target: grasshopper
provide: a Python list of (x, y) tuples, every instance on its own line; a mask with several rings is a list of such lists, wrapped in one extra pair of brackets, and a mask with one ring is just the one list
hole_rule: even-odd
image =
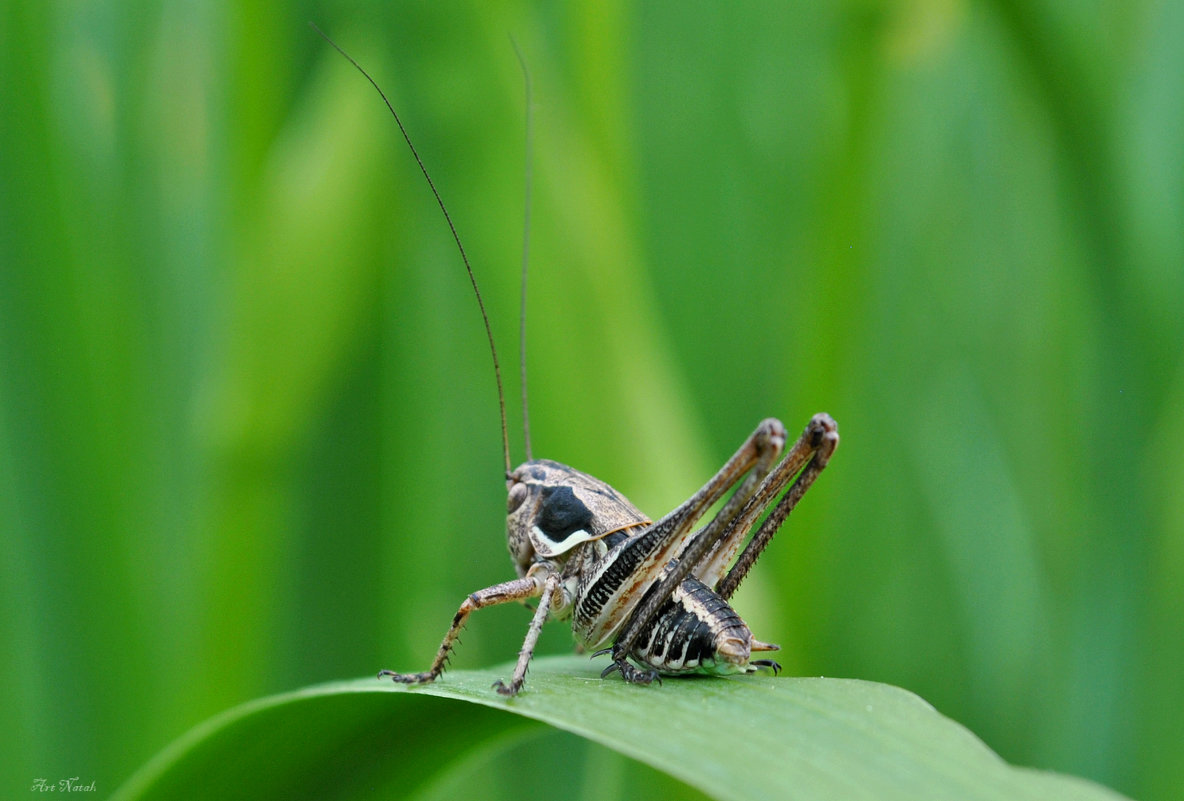
[[(455, 225), (397, 113), (374, 79), (319, 29), (315, 29), (365, 76), (385, 101), (443, 213), (469, 275), (485, 325), (498, 389), (507, 493), (507, 544), (518, 578), (472, 592), (462, 601), (428, 670), (412, 674), (383, 670), (377, 676), (408, 684), (430, 683), (440, 677), (469, 615), (480, 608), (511, 602), (536, 603), (512, 678), (493, 684), (498, 693), (511, 697), (521, 691), (538, 637), (547, 619), (570, 620), (576, 641), (595, 656), (609, 655), (611, 662), (601, 673), (602, 679), (617, 671), (629, 683), (650, 684), (664, 675), (749, 673), (761, 668), (781, 670), (776, 661), (752, 658), (753, 653), (779, 650), (777, 645), (757, 640), (728, 601), (777, 531), (828, 462), (839, 442), (836, 422), (827, 414), (816, 414), (787, 451), (787, 429), (777, 419), (764, 419), (718, 472), (690, 498), (655, 523), (608, 483), (567, 465), (531, 457), (523, 365), (523, 408), (527, 461), (512, 469), (500, 369), (484, 302)], [(732, 490), (717, 515), (699, 527), (700, 520)], [(523, 298), (525, 302), (526, 255), (523, 249)]]

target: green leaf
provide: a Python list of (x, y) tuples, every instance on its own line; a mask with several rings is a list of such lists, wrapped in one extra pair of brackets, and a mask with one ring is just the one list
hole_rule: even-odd
[(410, 688), (369, 678), (321, 685), (245, 703), (198, 726), (145, 764), (113, 797), (119, 801), (197, 798), (358, 798), (424, 795), (441, 798), (441, 786), (465, 786), (449, 775), (495, 758), (502, 750), (543, 733), (539, 721), (611, 748), (719, 799), (1042, 799), (1117, 799), (1123, 796), (1082, 779), (1010, 766), (962, 726), (942, 716), (921, 698), (899, 688), (860, 680), (755, 676), (666, 680), (661, 687), (631, 686), (617, 679), (599, 680), (596, 667), (585, 657), (538, 658), (522, 695), (505, 700), (490, 688), (512, 668), (451, 672), (434, 685)]

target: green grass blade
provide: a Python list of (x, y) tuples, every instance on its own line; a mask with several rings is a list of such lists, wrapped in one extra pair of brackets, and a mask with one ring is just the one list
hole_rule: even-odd
[[(523, 694), (511, 700), (498, 696), (489, 686), (511, 668), (450, 672), (437, 684), (413, 689), (369, 678), (321, 685), (245, 703), (198, 726), (148, 763), (115, 794), (117, 801), (196, 798), (376, 798), (411, 794), (447, 781), (447, 771), (467, 754), (530, 737), (541, 722), (600, 744), (676, 778), (716, 799), (878, 799), (1042, 799), (1119, 799), (1123, 796), (1082, 779), (1010, 766), (962, 726), (941, 715), (919, 697), (895, 687), (858, 680), (756, 676), (668, 680), (660, 687), (639, 687), (597, 678), (597, 668), (585, 656), (537, 659)], [(548, 759), (547, 769), (563, 769)]]

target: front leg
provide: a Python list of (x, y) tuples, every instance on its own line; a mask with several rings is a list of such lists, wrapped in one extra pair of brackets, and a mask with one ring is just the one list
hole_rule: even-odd
[[(397, 683), (420, 684), (432, 682), (442, 673), (451, 651), (470, 613), (474, 610), (489, 606), (537, 597), (542, 593), (545, 583), (542, 577), (534, 574), (527, 577), (503, 583), (477, 591), (469, 595), (460, 606), (429, 670), (421, 673), (399, 673), (389, 670), (379, 671), (378, 678), (390, 678)], [(540, 606), (546, 606), (546, 598)]]
[(508, 686), (500, 680), (496, 681), (493, 686), (499, 694), (506, 696), (516, 695), (523, 685), (527, 669), (542, 628), (547, 619), (554, 595), (559, 586), (560, 575), (552, 572), (544, 582), (539, 603), (533, 617), (522, 648), (519, 653), (519, 658), (511, 681)]

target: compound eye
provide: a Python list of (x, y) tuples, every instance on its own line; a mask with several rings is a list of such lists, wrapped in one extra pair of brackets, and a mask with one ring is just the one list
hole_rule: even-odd
[(529, 493), (528, 487), (524, 484), (520, 483), (516, 483), (511, 486), (508, 491), (507, 504), (507, 514), (513, 513), (520, 507), (526, 499)]

